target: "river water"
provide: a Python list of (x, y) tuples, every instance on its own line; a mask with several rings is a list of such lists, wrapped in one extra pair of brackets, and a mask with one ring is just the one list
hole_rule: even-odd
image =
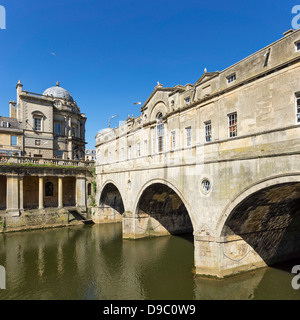
[(300, 300), (300, 290), (294, 290), (291, 285), (293, 277), (291, 270), (296, 261), (223, 280), (215, 280), (203, 279), (194, 274), (194, 258), (193, 237), (189, 236), (154, 238), (135, 241), (122, 240), (122, 224), (109, 224), (34, 231), (0, 235), (0, 264), (6, 268), (6, 290), (0, 290), (0, 299), (19, 300), (149, 300), (187, 300), (228, 299), (232, 300), (265, 299), (279, 299)]

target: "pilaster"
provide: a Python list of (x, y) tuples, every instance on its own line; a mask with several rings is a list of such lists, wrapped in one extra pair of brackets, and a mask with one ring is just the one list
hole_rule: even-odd
[(83, 211), (87, 211), (87, 206), (86, 187), (86, 177), (84, 176), (77, 176), (76, 179), (76, 207)]
[(7, 202), (7, 208), (6, 212), (8, 213), (12, 216), (20, 216), (19, 205), (19, 176), (16, 174), (8, 174), (7, 177), (7, 199), (6, 204)]

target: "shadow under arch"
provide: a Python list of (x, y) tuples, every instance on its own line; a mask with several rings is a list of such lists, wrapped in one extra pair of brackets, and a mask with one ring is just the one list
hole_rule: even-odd
[(111, 182), (107, 182), (104, 186), (101, 193), (99, 207), (103, 212), (102, 214), (108, 218), (106, 219), (111, 219), (116, 220), (118, 219), (122, 220), (122, 216), (125, 211), (124, 206), (123, 200), (120, 192), (118, 188)]
[(220, 225), (220, 237), (226, 238), (238, 236), (243, 244), (234, 248), (231, 246), (228, 251), (224, 245), (224, 255), (228, 254), (230, 256), (235, 251), (243, 251), (244, 259), (251, 251), (253, 259), (257, 259), (256, 264), (259, 259), (268, 266), (300, 256), (300, 175), (293, 176), (282, 176), (263, 181), (257, 184), (252, 186), (238, 196), (227, 208), (219, 223), (223, 220), (224, 224)]
[(159, 180), (153, 180), (155, 181), (148, 182), (142, 189), (137, 199), (136, 210), (136, 214), (138, 218), (144, 222), (138, 227), (143, 229), (146, 236), (158, 236), (173, 235), (193, 233), (193, 224), (189, 213), (181, 194), (168, 182)]

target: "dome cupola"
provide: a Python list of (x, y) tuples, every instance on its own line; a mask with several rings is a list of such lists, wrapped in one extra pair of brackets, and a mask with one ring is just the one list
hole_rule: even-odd
[(51, 96), (49, 97), (64, 99), (71, 102), (74, 102), (73, 98), (70, 93), (66, 90), (64, 88), (60, 87), (60, 83), (58, 82), (57, 82), (55, 87), (48, 88), (48, 89), (44, 91), (43, 95), (46, 96)]

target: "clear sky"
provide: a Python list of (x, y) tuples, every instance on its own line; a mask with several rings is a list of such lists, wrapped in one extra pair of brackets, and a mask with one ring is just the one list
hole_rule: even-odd
[(145, 102), (152, 92), (158, 81), (166, 87), (171, 87), (180, 84), (195, 83), (203, 73), (204, 68), (211, 72), (224, 69), (282, 37), (282, 33), (292, 28), (292, 7), (300, 2), (285, 0), (247, 0), (208, 1), (194, 0), (179, 1), (175, 0), (106, 0), (0, 0), (0, 4), (6, 8), (7, 30), (0, 30), (0, 116), (9, 116), (8, 102), (16, 99), (16, 85), (19, 79), (23, 82), (24, 90), (42, 94), (47, 87), (55, 86), (56, 81), (60, 81), (62, 87), (70, 92), (83, 112), (87, 117), (86, 138), (89, 148), (94, 148), (96, 133), (107, 126), (109, 117), (118, 114), (118, 118), (112, 120), (112, 127), (118, 126), (118, 122), (126, 119), (128, 115), (138, 116), (140, 107), (132, 104), (139, 101)]

